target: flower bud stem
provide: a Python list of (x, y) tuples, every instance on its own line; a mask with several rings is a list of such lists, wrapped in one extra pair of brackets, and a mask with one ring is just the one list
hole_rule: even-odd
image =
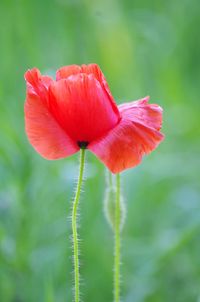
[(85, 149), (81, 149), (80, 152), (80, 164), (78, 181), (75, 196), (73, 203), (72, 216), (72, 226), (73, 246), (73, 250), (74, 270), (74, 277), (75, 287), (74, 300), (75, 302), (79, 302), (80, 300), (80, 292), (79, 285), (80, 287), (79, 276), (79, 246), (78, 242), (77, 225), (77, 214), (78, 204), (80, 196), (81, 191), (81, 187), (83, 179), (84, 166), (85, 160)]
[(115, 216), (115, 234), (114, 261), (114, 300), (115, 302), (119, 302), (120, 300), (120, 193), (120, 174), (117, 174), (116, 177), (116, 197)]

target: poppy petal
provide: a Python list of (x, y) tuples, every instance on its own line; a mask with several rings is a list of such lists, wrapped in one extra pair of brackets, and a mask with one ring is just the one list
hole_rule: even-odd
[[(165, 137), (157, 130), (160, 126), (161, 112), (160, 108), (154, 107), (155, 105), (151, 108), (150, 105), (145, 105), (146, 100), (142, 100), (135, 103), (137, 104), (132, 103), (119, 106), (120, 111), (122, 118), (119, 124), (100, 139), (88, 145), (88, 149), (92, 151), (113, 173), (119, 173), (124, 170), (138, 165), (141, 161), (143, 156), (154, 150), (163, 139)], [(153, 118), (151, 118), (151, 113), (155, 116), (157, 121), (153, 124)], [(155, 115), (154, 108), (157, 113)], [(152, 109), (154, 113), (150, 112)], [(138, 105), (138, 111), (136, 109)]]
[(50, 78), (41, 76), (39, 71), (35, 69), (29, 71), (25, 74), (25, 78), (27, 82), (27, 93), (25, 105), (25, 129), (29, 140), (32, 145), (38, 153), (42, 156), (47, 159), (56, 159), (66, 157), (78, 151), (79, 147), (71, 140), (65, 132), (56, 121), (48, 109), (48, 87), (50, 82), (53, 82)]
[(27, 71), (24, 76), (27, 83), (27, 89), (29, 94), (41, 95), (40, 96), (44, 102), (47, 101), (47, 95), (48, 95), (47, 91), (50, 84), (53, 80), (51, 77), (47, 76), (42, 76), (40, 72), (37, 68), (33, 68), (33, 69)]
[(57, 81), (63, 79), (65, 79), (71, 75), (74, 75), (82, 73), (89, 74), (87, 75), (91, 74), (99, 81), (102, 86), (105, 86), (109, 91), (108, 85), (104, 76), (100, 68), (97, 64), (91, 64), (87, 65), (83, 64), (84, 65), (71, 65), (62, 67), (56, 71), (56, 79)]
[(100, 84), (92, 74), (87, 75), (83, 73), (80, 74), (72, 75), (67, 78), (52, 83), (49, 88), (50, 92), (50, 101), (49, 105), (52, 113), (63, 129), (68, 133), (71, 138), (77, 142), (80, 141), (90, 142), (103, 135), (115, 126), (119, 120), (119, 112), (117, 108), (118, 114), (114, 113), (110, 100)]
[(119, 116), (119, 112), (117, 108), (117, 106), (111, 93), (108, 85), (103, 73), (100, 68), (97, 64), (90, 64), (88, 65), (84, 65), (78, 66), (80, 65), (75, 65), (65, 66), (59, 69), (56, 73), (56, 79), (57, 81), (63, 79), (65, 79), (71, 75), (76, 75), (82, 73), (84, 73), (88, 75), (92, 74), (99, 82), (102, 87), (103, 90), (105, 91), (109, 98), (114, 112), (115, 112), (115, 114)]
[(57, 70), (56, 75), (56, 81), (58, 81), (62, 79), (65, 79), (72, 75), (76, 75), (77, 74), (82, 73), (81, 68), (81, 66), (77, 65), (74, 64), (74, 65), (65, 66), (60, 68), (60, 69)]
[(118, 106), (120, 112), (123, 117), (132, 121), (134, 121), (142, 124), (157, 130), (160, 130), (162, 125), (162, 113), (163, 111), (161, 107), (156, 104), (148, 104), (149, 98), (150, 97), (145, 97), (145, 98), (135, 101), (128, 103), (122, 104)]

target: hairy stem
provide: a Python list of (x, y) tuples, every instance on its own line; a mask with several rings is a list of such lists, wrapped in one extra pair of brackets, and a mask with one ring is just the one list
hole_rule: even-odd
[(116, 195), (115, 214), (115, 230), (114, 228), (115, 234), (114, 261), (114, 300), (115, 302), (119, 302), (120, 300), (120, 193), (120, 174), (117, 174), (116, 177)]
[(85, 158), (85, 149), (81, 149), (80, 152), (80, 164), (78, 181), (75, 196), (73, 203), (72, 216), (72, 226), (73, 246), (73, 250), (74, 270), (74, 275), (75, 287), (74, 300), (75, 302), (79, 302), (80, 301), (80, 297), (79, 278), (79, 246), (78, 242), (77, 225), (77, 214), (78, 204), (80, 196), (81, 191), (81, 187), (83, 179), (84, 166)]

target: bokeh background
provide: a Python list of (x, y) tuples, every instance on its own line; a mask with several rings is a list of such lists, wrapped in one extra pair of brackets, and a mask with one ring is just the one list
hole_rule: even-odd
[[(24, 132), (23, 108), (25, 96), (24, 72), (29, 68), (36, 66), (44, 73), (54, 75), (57, 68), (63, 65), (95, 62), (99, 64), (106, 76), (115, 99), (119, 103), (150, 95), (151, 101), (159, 103), (164, 109), (164, 123), (163, 128), (166, 138), (157, 150), (145, 159), (141, 165), (134, 169), (124, 172), (122, 176), (124, 196), (127, 208), (127, 218), (122, 237), (122, 302), (200, 302), (200, 186), (199, 182), (200, 160), (200, 129), (199, 125), (200, 115), (199, 89), (200, 81), (200, 41), (199, 37), (200, 19), (200, 5), (198, 0), (171, 0), (167, 1), (131, 0), (103, 0), (99, 1), (59, 0), (46, 1), (0, 0), (0, 7), (0, 270), (0, 302), (57, 302), (72, 301), (72, 280), (70, 211), (76, 176), (78, 172), (78, 155), (59, 161), (46, 161), (36, 154), (28, 142)], [(80, 205), (81, 268), (83, 301), (92, 302), (112, 302), (112, 286), (113, 242), (112, 233), (104, 217), (103, 210), (103, 202), (105, 189), (105, 170), (95, 157), (88, 153), (85, 186)]]

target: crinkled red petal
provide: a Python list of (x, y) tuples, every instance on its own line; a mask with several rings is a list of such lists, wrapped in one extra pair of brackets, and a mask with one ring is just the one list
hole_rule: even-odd
[(52, 114), (61, 126), (75, 142), (82, 141), (91, 142), (110, 130), (118, 123), (119, 119), (118, 114), (113, 111), (113, 107), (107, 94), (93, 74), (88, 74), (83, 73), (72, 75), (66, 78), (52, 83), (49, 88), (50, 92), (50, 99), (49, 106)]
[(129, 103), (125, 103), (118, 106), (120, 112), (123, 117), (132, 121), (138, 122), (139, 123), (144, 124), (144, 125), (157, 130), (160, 130), (162, 126), (162, 113), (163, 111), (161, 107), (156, 104), (149, 104), (148, 105), (149, 97), (145, 97), (145, 98), (135, 101), (133, 101)]
[(122, 119), (118, 125), (101, 138), (96, 141), (91, 143), (88, 147), (113, 173), (119, 173), (126, 169), (131, 168), (137, 165), (141, 162), (143, 156), (154, 150), (163, 139), (165, 137), (158, 130), (160, 128), (162, 120), (162, 111), (160, 107), (156, 105), (148, 105), (146, 99), (119, 106)]
[(112, 106), (112, 108), (116, 115), (119, 117), (119, 112), (117, 106), (111, 93), (108, 85), (103, 73), (100, 68), (97, 64), (93, 64), (85, 65), (85, 64), (80, 66), (78, 65), (73, 65), (65, 66), (59, 69), (56, 74), (56, 79), (57, 81), (63, 79), (65, 79), (72, 75), (76, 75), (82, 73), (89, 75), (92, 74), (99, 82), (102, 87), (102, 88), (106, 93), (109, 99)]
[(65, 157), (71, 155), (79, 150), (79, 148), (71, 139), (60, 126), (50, 112), (48, 108), (48, 103), (49, 99), (48, 94), (48, 89), (49, 85), (52, 81), (52, 79), (45, 76), (41, 76), (40, 72), (36, 69), (29, 70), (25, 75), (25, 78), (27, 82), (27, 92), (25, 106), (25, 129), (29, 140), (32, 145), (38, 153), (42, 156), (47, 159), (57, 159)]

